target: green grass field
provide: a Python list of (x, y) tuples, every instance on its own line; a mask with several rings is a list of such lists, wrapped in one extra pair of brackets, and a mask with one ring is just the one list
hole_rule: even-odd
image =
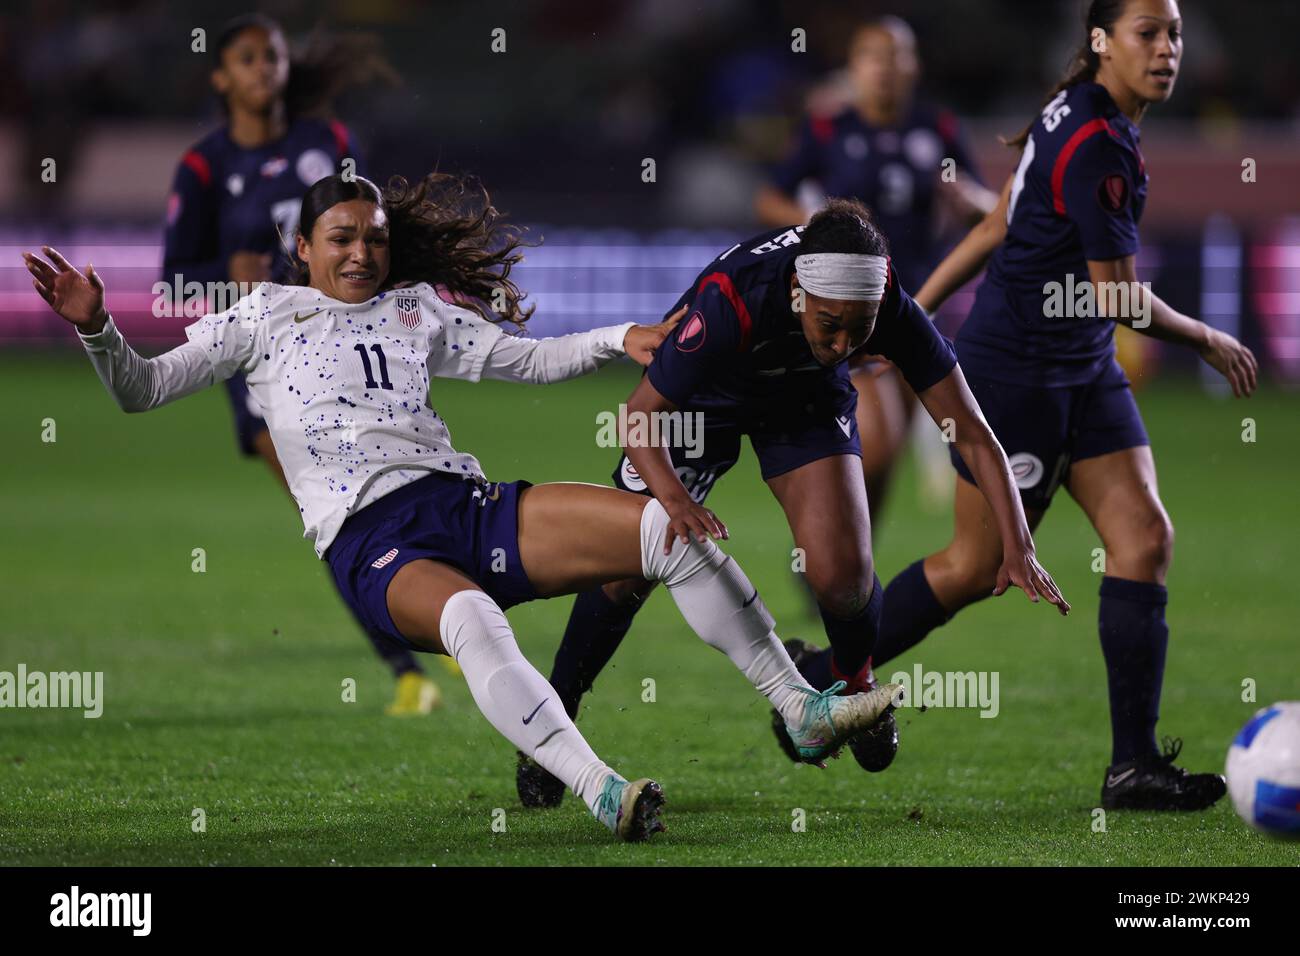
[[(148, 415), (122, 415), (79, 355), (7, 354), (0, 358), (6, 413), (0, 426), (3, 587), (0, 669), (104, 671), (106, 701), (98, 721), (69, 710), (0, 710), (0, 864), (402, 864), (931, 864), (1244, 865), (1300, 863), (1300, 845), (1273, 842), (1247, 829), (1226, 802), (1201, 815), (1109, 814), (1106, 832), (1094, 832), (1092, 812), (1110, 751), (1104, 673), (1096, 631), (1095, 537), (1063, 493), (1038, 533), (1040, 555), (1076, 608), (1068, 620), (1015, 594), (970, 609), (896, 666), (1000, 672), (1000, 714), (983, 720), (974, 708), (901, 712), (902, 751), (887, 774), (864, 775), (847, 755), (824, 771), (787, 762), (771, 738), (766, 707), (722, 656), (691, 635), (664, 594), (654, 596), (585, 707), (579, 724), (600, 755), (627, 775), (654, 775), (665, 786), (669, 832), (648, 845), (617, 845), (571, 795), (558, 811), (522, 811), (515, 802), (512, 747), (478, 715), (463, 684), (427, 658), (449, 705), (430, 718), (386, 718), (391, 681), (333, 592), (286, 497), (260, 463), (239, 460), (220, 388)], [(1213, 401), (1188, 384), (1140, 395), (1178, 537), (1169, 618), (1172, 633), (1160, 731), (1184, 737), (1183, 766), (1220, 770), (1233, 733), (1259, 705), (1300, 696), (1295, 637), (1297, 540), (1294, 469), (1300, 438), (1296, 399), (1271, 391), (1244, 402)], [(557, 387), (435, 383), (435, 400), (460, 448), (476, 453), (493, 479), (606, 481), (615, 455), (594, 445), (596, 411), (620, 402), (635, 381), (630, 367)], [(823, 637), (790, 572), (790, 534), (748, 451), (709, 501), (733, 530), (729, 548), (762, 591), (785, 636)], [(921, 509), (910, 460), (876, 541), (882, 579), (947, 541), (949, 517)], [(524, 652), (547, 673), (571, 603), (566, 599), (520, 606), (509, 613)], [(1257, 681), (1259, 703), (1241, 701), (1244, 679)], [(1244, 416), (1257, 420), (1258, 441), (1242, 442)], [(206, 549), (206, 573), (191, 571), (193, 548)], [(656, 702), (641, 702), (644, 677), (656, 680)], [(358, 701), (342, 702), (344, 679), (357, 680)], [(56, 442), (40, 440), (45, 418), (55, 419)], [(194, 808), (206, 811), (206, 832), (192, 832)], [(493, 809), (505, 809), (506, 832), (493, 832)], [(806, 831), (791, 831), (796, 809), (806, 812)]]

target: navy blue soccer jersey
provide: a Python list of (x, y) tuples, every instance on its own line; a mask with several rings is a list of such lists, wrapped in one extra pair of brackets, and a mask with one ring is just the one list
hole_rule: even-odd
[(347, 129), (339, 122), (305, 118), (292, 121), (282, 139), (252, 150), (235, 145), (224, 126), (208, 135), (182, 156), (168, 201), (163, 272), (167, 281), (179, 272), (185, 281), (211, 282), (228, 280), (227, 265), (230, 255), (242, 251), (273, 254), (273, 280), (284, 282), (291, 266), (282, 248), (280, 234), (290, 243), (297, 227), (303, 193), (315, 182), (338, 171), (344, 157), (357, 158)]
[[(704, 411), (741, 423), (839, 410), (852, 389), (847, 361), (830, 368), (818, 363), (792, 310), (790, 287), (803, 226), (769, 231), (733, 246), (708, 265), (674, 307), (691, 306), (674, 335), (660, 346), (647, 371), (652, 385), (674, 405)], [(957, 362), (952, 347), (899, 284), (891, 266), (888, 284), (872, 333), (859, 351), (882, 355), (897, 365), (913, 389), (919, 393), (945, 377)]]
[(1089, 281), (1087, 260), (1111, 260), (1136, 254), (1139, 248), (1138, 225), (1147, 195), (1147, 179), (1136, 126), (1122, 114), (1104, 87), (1086, 82), (1063, 91), (1049, 103), (1031, 129), (1009, 196), (1007, 237), (993, 255), (970, 314), (957, 337), (957, 349), (966, 373), (1009, 383), (1070, 386), (1087, 382), (1108, 366), (1114, 352), (1114, 321), (1097, 317), (1047, 315), (1052, 282), (1069, 291)]
[(814, 180), (828, 196), (856, 198), (866, 204), (891, 243), (894, 264), (905, 287), (918, 289), (938, 260), (940, 251), (935, 230), (935, 205), (942, 160), (949, 157), (967, 174), (979, 180), (971, 154), (952, 113), (917, 103), (898, 127), (870, 126), (853, 107), (831, 117), (814, 115), (802, 125), (792, 152), (772, 171), (771, 180), (777, 188), (791, 195), (803, 180)]

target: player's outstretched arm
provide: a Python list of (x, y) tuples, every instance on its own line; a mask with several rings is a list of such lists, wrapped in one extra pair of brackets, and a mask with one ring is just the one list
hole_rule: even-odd
[(158, 357), (146, 360), (132, 350), (115, 326), (105, 307), (105, 287), (91, 264), (84, 274), (71, 265), (56, 249), (41, 247), (49, 262), (29, 253), (23, 253), (24, 261), (33, 277), (33, 286), (57, 314), (76, 327), (97, 374), (123, 410), (130, 412), (145, 411), (193, 393), (213, 383), (215, 379), (214, 368), (201, 345), (189, 342)]
[(1003, 188), (996, 206), (982, 218), (934, 270), (913, 298), (928, 313), (933, 313), (953, 294), (981, 271), (994, 251), (1005, 237), (1007, 229), (1007, 210), (1012, 179), (1009, 178)]
[(1257, 388), (1258, 364), (1252, 352), (1235, 338), (1175, 310), (1154, 293), (1137, 282), (1135, 256), (1109, 260), (1088, 260), (1088, 267), (1099, 315), (1129, 326), (1151, 337), (1191, 347), (1209, 364), (1227, 379), (1236, 397), (1249, 397)]
[(969, 389), (959, 365), (944, 378), (917, 396), (938, 425), (951, 424), (953, 441), (995, 516), (999, 528), (1004, 554), (993, 595), (1001, 595), (1012, 585), (1018, 586), (1036, 603), (1040, 595), (1065, 615), (1071, 610), (1051, 576), (1036, 560), (1035, 547), (1006, 456)]
[(1000, 199), (999, 195), (976, 181), (970, 173), (959, 166), (956, 170), (955, 178), (951, 181), (940, 180), (940, 188), (938, 194), (940, 200), (948, 206), (959, 222), (971, 228), (977, 227), (988, 214), (998, 206)]
[(650, 325), (626, 324), (595, 329), (588, 332), (538, 339), (503, 336), (494, 344), (482, 368), (482, 378), (533, 384), (552, 384), (593, 372), (610, 360), (624, 354), (644, 366), (649, 364), (656, 350), (687, 311), (684, 306), (663, 322)]

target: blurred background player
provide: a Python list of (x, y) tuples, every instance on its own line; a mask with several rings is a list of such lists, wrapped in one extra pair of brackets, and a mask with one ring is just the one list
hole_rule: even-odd
[[(180, 276), (175, 293), (179, 299), (184, 284), (286, 282), (297, 267), (286, 240), (294, 235), (304, 193), (312, 184), (343, 169), (345, 160), (351, 160), (354, 175), (362, 172), (359, 154), (345, 126), (328, 114), (334, 98), (347, 87), (375, 79), (397, 81), (394, 72), (378, 54), (374, 39), (354, 34), (345, 39), (315, 36), (301, 58), (291, 59), (284, 32), (275, 21), (256, 13), (230, 20), (218, 34), (213, 50), (212, 87), (219, 97), (225, 122), (182, 156), (168, 202), (162, 279), (170, 283)], [(379, 632), (366, 631), (369, 641), (397, 678), (396, 695), (386, 712), (393, 715), (426, 714), (440, 703), (441, 692), (409, 651)], [(226, 381), (241, 452), (262, 458), (287, 490), (287, 485), (262, 414), (239, 372)]]
[[(1039, 117), (1009, 144), (1022, 149), (1020, 164), (995, 209), (947, 257), (916, 296), (924, 308), (933, 309), (989, 262), (972, 309), (956, 340), (958, 357), (976, 397), (1013, 464), (1026, 513), (1036, 527), (1060, 485), (1077, 501), (1105, 546), (1105, 575), (1100, 586), (1099, 633), (1108, 679), (1113, 754), (1100, 792), (1102, 808), (1197, 810), (1210, 806), (1226, 792), (1219, 774), (1190, 774), (1173, 764), (1182, 742), (1168, 740), (1162, 755), (1155, 736), (1168, 639), (1166, 578), (1172, 558), (1173, 528), (1159, 495), (1153, 457), (1144, 423), (1115, 354), (1114, 323), (1123, 322), (1151, 337), (1190, 347), (1227, 379), (1237, 397), (1256, 390), (1257, 361), (1235, 338), (1181, 313), (1136, 284), (1138, 225), (1146, 200), (1148, 179), (1137, 129), (1149, 105), (1166, 101), (1172, 93), (1183, 52), (1181, 16), (1175, 0), (1094, 0), (1087, 13), (1084, 43), (1068, 76), (1053, 89)], [(962, 608), (989, 595), (1003, 551), (989, 511), (962, 461), (952, 455), (958, 475), (953, 539), (947, 548), (911, 565), (888, 584), (875, 657), (877, 667), (909, 649)], [(1056, 314), (1047, 307), (1050, 283), (1085, 285), (1097, 290), (1095, 315)], [(1102, 283), (1123, 283), (1127, 294), (1108, 303)]]
[[(983, 186), (954, 114), (921, 101), (914, 95), (921, 69), (914, 33), (904, 20), (889, 15), (863, 24), (851, 35), (846, 71), (810, 96), (811, 116), (801, 125), (795, 146), (756, 195), (755, 212), (770, 227), (805, 223), (829, 195), (861, 199), (891, 243), (893, 265), (905, 289), (918, 289), (940, 258), (953, 225), (971, 227), (997, 203), (997, 195)], [(853, 360), (853, 383), (859, 394), (856, 415), (862, 442), (863, 467), (873, 527), (877, 527), (894, 468), (903, 450), (916, 407), (916, 397), (896, 367), (864, 355)], [(927, 426), (921, 448), (940, 489), (950, 485), (942, 444)]]

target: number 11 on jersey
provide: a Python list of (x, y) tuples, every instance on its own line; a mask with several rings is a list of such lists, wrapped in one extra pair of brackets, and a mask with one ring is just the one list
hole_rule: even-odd
[(374, 353), (379, 365), (380, 373), (380, 381), (376, 382), (374, 378), (371, 363), (368, 355), (366, 345), (358, 344), (353, 347), (360, 355), (364, 366), (367, 388), (382, 388), (391, 391), (394, 387), (389, 379), (386, 358), (380, 344), (374, 344), (369, 347)]

